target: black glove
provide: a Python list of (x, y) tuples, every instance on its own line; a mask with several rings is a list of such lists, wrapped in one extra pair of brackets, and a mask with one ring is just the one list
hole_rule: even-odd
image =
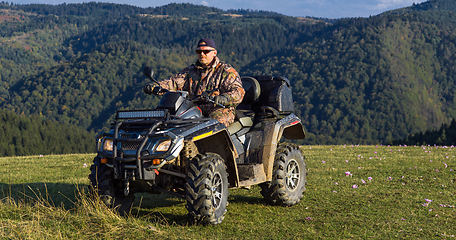
[(151, 95), (149, 94), (159, 95), (160, 91), (161, 93), (162, 88), (159, 86), (154, 85), (156, 84), (148, 84), (143, 87), (143, 89), (144, 93), (148, 94)]
[(214, 99), (215, 104), (220, 104), (226, 107), (229, 105), (230, 105), (230, 98), (225, 92), (224, 94), (216, 96)]

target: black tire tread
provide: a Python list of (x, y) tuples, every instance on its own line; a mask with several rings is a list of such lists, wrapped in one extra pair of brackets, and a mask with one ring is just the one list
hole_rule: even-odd
[[(220, 213), (215, 212), (212, 207), (211, 196), (212, 176), (213, 178), (215, 170), (223, 171), (227, 179), (228, 175), (226, 172), (226, 166), (222, 159), (219, 155), (212, 153), (207, 153), (205, 154), (199, 154), (192, 158), (189, 164), (189, 171), (187, 175), (186, 192), (186, 198), (187, 202), (186, 207), (188, 211), (188, 216), (191, 223), (196, 223), (216, 225), (222, 222), (226, 213), (227, 200), (225, 206), (221, 206), (223, 208)], [(226, 188), (228, 188), (227, 180), (226, 181)], [(225, 196), (226, 200), (229, 196)]]
[[(306, 183), (307, 185), (307, 180), (304, 181), (304, 184), (301, 184), (297, 190), (296, 194), (292, 194), (287, 190), (285, 180), (286, 170), (286, 166), (287, 160), (291, 154), (298, 152), (303, 158), (305, 161), (305, 157), (301, 153), (299, 148), (296, 144), (288, 143), (280, 143), (277, 148), (274, 162), (273, 167), (272, 181), (260, 184), (262, 189), (260, 193), (261, 193), (267, 203), (271, 205), (290, 206), (296, 205), (302, 199), (305, 188)], [(305, 177), (307, 174), (307, 166), (304, 161), (303, 167), (304, 175)]]

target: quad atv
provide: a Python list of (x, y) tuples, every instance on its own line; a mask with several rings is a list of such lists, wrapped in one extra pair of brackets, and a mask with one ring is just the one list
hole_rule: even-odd
[[(236, 121), (228, 127), (213, 119), (203, 117), (200, 110), (195, 104), (196, 99), (189, 99), (188, 93), (183, 91), (167, 92), (163, 95), (156, 109), (148, 110), (118, 111), (109, 132), (97, 134), (97, 155), (94, 159), (89, 176), (93, 196), (98, 197), (108, 206), (114, 208), (121, 214), (128, 213), (134, 200), (134, 194), (140, 192), (169, 194), (186, 199), (186, 206), (190, 222), (215, 225), (221, 223), (224, 218), (228, 201), (229, 188), (247, 187), (258, 184), (261, 188), (261, 193), (268, 204), (290, 206), (297, 204), (303, 196), (306, 183), (306, 166), (304, 158), (298, 146), (287, 142), (279, 142), (282, 137), (289, 139), (305, 139), (305, 133), (300, 119), (292, 113), (293, 103), (289, 80), (283, 77), (262, 76), (242, 77), (243, 85), (246, 91), (243, 101), (236, 109)], [(145, 67), (144, 74), (155, 82), (152, 69)], [(212, 99), (206, 96), (198, 96), (198, 101)]]

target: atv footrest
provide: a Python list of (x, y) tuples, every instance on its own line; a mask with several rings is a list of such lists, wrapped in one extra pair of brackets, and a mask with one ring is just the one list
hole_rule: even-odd
[(239, 185), (240, 187), (247, 186), (255, 185), (266, 181), (266, 177), (263, 164), (238, 164), (237, 167), (238, 169), (238, 173), (240, 177), (239, 182), (240, 180)]

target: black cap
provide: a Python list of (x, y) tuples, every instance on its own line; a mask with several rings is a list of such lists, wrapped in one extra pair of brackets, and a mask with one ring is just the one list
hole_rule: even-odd
[(212, 39), (208, 38), (204, 38), (200, 40), (199, 40), (197, 48), (198, 50), (201, 47), (206, 46), (211, 47), (215, 49), (216, 47), (215, 48), (215, 43)]

